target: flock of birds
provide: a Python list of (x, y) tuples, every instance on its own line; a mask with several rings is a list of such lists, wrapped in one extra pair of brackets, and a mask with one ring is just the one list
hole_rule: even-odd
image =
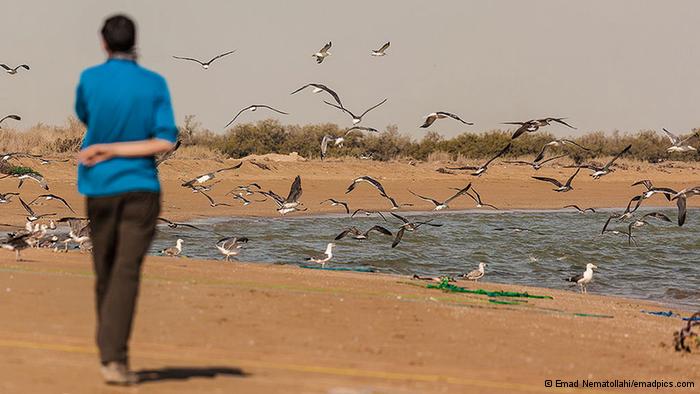
[[(87, 218), (71, 216), (55, 218), (56, 213), (37, 213), (36, 206), (41, 201), (58, 201), (74, 215), (74, 210), (63, 197), (47, 193), (41, 194), (27, 202), (16, 192), (0, 193), (0, 204), (9, 204), (16, 198), (27, 213), (25, 227), (10, 233), (0, 241), (0, 247), (15, 251), (17, 260), (21, 260), (20, 251), (32, 247), (50, 247), (57, 251), (67, 251), (70, 244), (76, 244), (80, 250), (91, 250), (89, 224)], [(391, 247), (396, 248), (402, 241), (407, 232), (414, 232), (423, 227), (441, 227), (433, 219), (413, 220), (393, 212), (414, 204), (397, 202), (377, 179), (364, 175), (352, 180), (345, 193), (349, 194), (360, 185), (366, 184), (378, 191), (378, 195), (390, 204), (390, 216), (378, 211), (356, 209), (352, 213), (347, 201), (332, 196), (320, 203), (340, 207), (351, 217), (361, 214), (368, 216), (377, 215), (385, 221), (383, 225), (376, 224), (364, 231), (354, 226), (346, 228), (335, 237), (334, 241), (345, 239), (366, 240), (372, 233), (392, 238)], [(281, 215), (307, 210), (301, 199), (303, 190), (301, 176), (295, 177), (285, 198), (271, 190), (265, 190), (257, 183), (237, 186), (223, 196), (232, 198), (230, 202), (217, 201), (208, 194), (220, 181), (213, 181), (220, 173), (240, 169), (243, 161), (233, 166), (217, 169), (182, 182), (182, 186), (202, 195), (210, 207), (229, 206), (237, 199), (244, 206), (271, 200)], [(611, 214), (603, 226), (602, 233), (626, 235), (629, 245), (637, 244), (632, 231), (656, 220), (674, 222), (669, 216), (660, 212), (650, 212), (636, 216), (642, 202), (660, 193), (670, 202), (675, 202), (678, 209), (677, 224), (682, 227), (687, 217), (686, 199), (700, 194), (700, 185), (677, 191), (666, 187), (657, 187), (649, 180), (641, 180), (631, 186), (644, 186), (644, 191), (632, 197), (624, 212)], [(342, 146), (345, 138), (352, 132), (379, 132), (374, 128), (360, 125), (365, 115), (386, 103), (386, 98), (359, 113), (352, 111), (345, 106), (336, 92), (324, 84), (308, 83), (290, 93), (294, 95), (308, 88), (312, 88), (313, 93), (326, 93), (334, 102), (323, 100), (325, 104), (349, 115), (352, 125), (337, 136), (325, 135), (320, 142), (321, 159), (325, 158), (330, 146)], [(599, 179), (615, 171), (615, 162), (632, 149), (629, 144), (603, 166), (592, 163), (567, 166), (576, 170), (565, 180), (536, 176), (532, 179), (553, 184), (555, 191), (561, 193), (573, 191), (573, 182), (582, 169), (590, 170), (592, 179)], [(556, 139), (543, 145), (538, 155), (531, 161), (504, 159), (504, 163), (531, 166), (536, 172), (546, 165), (569, 155), (563, 154), (544, 158), (552, 148), (591, 150), (573, 141), (566, 139)], [(464, 187), (455, 189), (447, 199), (434, 198), (407, 190), (414, 197), (433, 205), (435, 211), (450, 209), (449, 204), (459, 198), (470, 198), (479, 207), (499, 208), (482, 201), (482, 197), (469, 181)], [(533, 133), (553, 123), (576, 129), (562, 117), (547, 117), (519, 122), (504, 122), (517, 127), (512, 133), (511, 141), (526, 133)], [(457, 171), (467, 171), (473, 177), (484, 177), (492, 163), (509, 152), (513, 144), (509, 142), (481, 165), (439, 168), (439, 172), (453, 174)], [(214, 233), (222, 237), (214, 245), (227, 262), (250, 241), (245, 237), (229, 237)], [(668, 153), (697, 151), (689, 142), (696, 134), (682, 138), (662, 129), (671, 143)], [(454, 280), (461, 278), (475, 281), (485, 276), (486, 263), (480, 262), (476, 270), (454, 277), (425, 277), (414, 275), (415, 280)], [(451, 112), (435, 111), (425, 116), (420, 128), (428, 128), (438, 120), (449, 119), (468, 125), (474, 125)], [(26, 180), (35, 182), (45, 191), (49, 190), (48, 182), (36, 172), (6, 175), (0, 179), (11, 177), (18, 179), (18, 190)], [(39, 160), (43, 165), (58, 161), (22, 152), (0, 154), (0, 165), (16, 159)], [(566, 279), (579, 285), (582, 292), (586, 293), (586, 286), (592, 279), (596, 265), (588, 263), (584, 272)], [(177, 60), (196, 62), (206, 71), (215, 62), (236, 52), (232, 50), (203, 61), (191, 57), (173, 56)], [(254, 104), (241, 109), (224, 127), (229, 127), (245, 112), (263, 109), (285, 115), (289, 113), (264, 104)], [(308, 257), (307, 261), (325, 266), (333, 260), (334, 242), (330, 242), (322, 254)], [(168, 256), (182, 256), (184, 241), (179, 237), (174, 246), (162, 250), (161, 254)], [(312, 55), (319, 65), (331, 55), (332, 42), (328, 43)], [(161, 217), (159, 221), (171, 228), (188, 228), (205, 231), (195, 225), (177, 222)], [(21, 69), (29, 70), (29, 66), (23, 64), (13, 68), (4, 64), (0, 65), (9, 75), (16, 75)], [(371, 56), (385, 57), (390, 46), (389, 42), (370, 52)], [(180, 145), (179, 140), (173, 150), (156, 159), (157, 166), (170, 158)], [(596, 213), (595, 208), (582, 208), (576, 205), (566, 205), (582, 213)], [(268, 164), (253, 161), (247, 162), (264, 170), (273, 170)], [(618, 223), (626, 223), (626, 229), (610, 229), (613, 219)], [(6, 119), (21, 120), (18, 115), (8, 115), (0, 120), (0, 126)], [(58, 224), (68, 224), (68, 233), (60, 231)], [(389, 229), (389, 220), (396, 220), (393, 231)], [(514, 231), (528, 231), (521, 228), (509, 228)], [(48, 218), (49, 223), (38, 223)]]

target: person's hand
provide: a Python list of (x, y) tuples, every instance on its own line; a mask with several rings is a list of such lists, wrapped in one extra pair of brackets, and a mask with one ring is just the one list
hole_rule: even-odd
[(88, 147), (82, 150), (78, 154), (78, 159), (80, 163), (88, 167), (93, 166), (99, 163), (110, 159), (114, 157), (115, 155), (114, 149), (108, 144), (96, 144)]

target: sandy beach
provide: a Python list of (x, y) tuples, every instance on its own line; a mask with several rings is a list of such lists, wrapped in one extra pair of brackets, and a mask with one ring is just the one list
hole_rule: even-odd
[[(27, 262), (15, 263), (9, 253), (0, 255), (0, 310), (6, 318), (0, 326), (1, 370), (0, 391), (10, 393), (126, 393), (234, 392), (299, 393), (560, 392), (543, 386), (546, 379), (579, 380), (632, 379), (694, 382), (700, 385), (700, 365), (696, 355), (680, 355), (672, 349), (672, 332), (682, 325), (678, 319), (644, 315), (640, 310), (658, 310), (660, 306), (626, 299), (538, 288), (484, 283), (457, 283), (471, 289), (518, 291), (554, 297), (550, 299), (518, 299), (446, 292), (425, 288), (427, 283), (389, 275), (321, 271), (297, 267), (148, 257), (132, 343), (132, 364), (146, 382), (134, 389), (104, 387), (97, 372), (97, 356), (93, 341), (93, 279), (88, 256), (80, 253), (56, 254), (49, 251), (26, 251)], [(624, 392), (690, 392), (683, 390), (623, 389)], [(604, 389), (589, 389), (585, 392), (608, 392)]]

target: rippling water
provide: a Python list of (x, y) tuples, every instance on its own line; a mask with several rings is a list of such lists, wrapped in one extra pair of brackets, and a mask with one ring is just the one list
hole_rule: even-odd
[[(395, 250), (390, 247), (393, 238), (373, 232), (368, 240), (360, 241), (349, 238), (336, 242), (334, 263), (343, 263), (342, 267), (371, 268), (379, 272), (436, 275), (465, 273), (477, 267), (479, 261), (487, 262), (486, 280), (492, 282), (529, 285), (577, 290), (562, 278), (582, 272), (586, 264), (592, 262), (600, 268), (588, 288), (593, 293), (619, 295), (663, 302), (670, 305), (700, 307), (700, 210), (690, 210), (685, 227), (650, 219), (651, 224), (638, 229), (634, 233), (639, 246), (628, 246), (626, 236), (600, 233), (609, 212), (583, 214), (559, 211), (467, 211), (436, 213), (400, 213), (414, 219), (433, 219), (444, 227), (422, 227), (416, 232), (406, 234), (401, 244)], [(201, 227), (226, 235), (245, 236), (251, 240), (238, 257), (240, 261), (299, 264), (310, 254), (320, 254), (336, 235), (349, 226), (356, 226), (363, 231), (377, 223), (395, 232), (400, 222), (387, 214), (388, 224), (378, 216), (350, 218), (344, 215), (314, 216), (275, 218), (242, 218), (218, 219), (196, 223)], [(184, 240), (183, 254), (192, 258), (218, 259), (222, 257), (214, 247), (217, 235), (189, 229), (173, 229), (163, 226), (152, 248), (153, 253), (172, 245), (179, 236)], [(507, 229), (514, 227), (527, 228), (533, 231), (516, 232)], [(661, 210), (675, 220), (675, 210)], [(612, 224), (612, 228), (627, 229), (624, 225)]]

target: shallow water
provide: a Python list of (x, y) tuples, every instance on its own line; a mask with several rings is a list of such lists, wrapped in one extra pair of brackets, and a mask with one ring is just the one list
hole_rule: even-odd
[[(334, 241), (334, 237), (350, 225), (363, 231), (376, 224), (384, 226), (395, 233), (399, 226), (399, 221), (385, 213), (389, 223), (377, 216), (351, 218), (341, 215), (270, 218), (223, 218), (195, 223), (200, 227), (228, 236), (246, 236), (250, 241), (237, 258), (241, 261), (293, 264), (304, 264), (304, 258), (311, 254), (322, 254), (328, 242), (335, 242), (333, 266), (369, 268), (386, 273), (436, 275), (453, 275), (473, 270), (482, 261), (488, 263), (485, 279), (490, 282), (528, 285), (576, 290), (565, 278), (583, 271), (586, 263), (593, 263), (600, 267), (588, 289), (591, 293), (618, 295), (662, 302), (669, 305), (700, 307), (700, 210), (690, 210), (684, 227), (649, 218), (651, 224), (634, 230), (638, 246), (628, 246), (627, 236), (600, 233), (609, 211), (587, 214), (559, 211), (468, 211), (437, 213), (400, 213), (414, 219), (432, 219), (443, 227), (422, 226), (417, 232), (407, 232), (397, 249), (390, 249), (393, 238), (373, 232), (368, 240), (360, 241), (350, 238)], [(163, 225), (152, 248), (153, 253), (174, 244), (178, 237), (184, 239), (183, 254), (190, 258), (218, 259), (222, 257), (214, 246), (218, 235), (190, 229), (171, 229)], [(612, 221), (611, 228), (626, 229), (625, 225)], [(675, 220), (676, 212), (672, 210), (661, 210)], [(533, 231), (514, 232), (511, 227), (527, 228)]]

